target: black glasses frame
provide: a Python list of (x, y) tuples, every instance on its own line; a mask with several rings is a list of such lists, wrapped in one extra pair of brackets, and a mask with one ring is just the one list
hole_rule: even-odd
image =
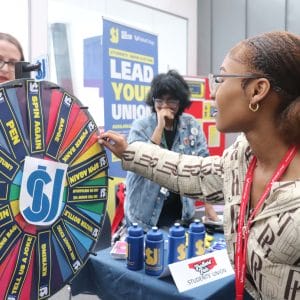
[(152, 99), (154, 104), (156, 104), (160, 105), (164, 102), (173, 107), (178, 106), (180, 101), (176, 99), (164, 100), (165, 99), (155, 98), (153, 97)]
[(252, 79), (256, 79), (260, 78), (265, 77), (264, 75), (260, 74), (248, 73), (250, 74), (211, 74), (211, 72), (208, 76), (209, 81), (209, 85), (210, 89), (211, 92), (216, 91), (219, 86), (223, 81), (218, 80), (221, 78), (241, 78)]
[(9, 61), (1, 60), (0, 58), (0, 69), (2, 69), (5, 65), (6, 63), (10, 68), (14, 68), (17, 62), (18, 61)]
[(216, 83), (222, 83), (215, 80), (220, 77), (223, 78), (242, 78), (257, 79), (263, 77), (262, 75), (258, 74), (253, 74), (249, 73), (251, 74), (211, 74), (211, 77), (214, 78)]

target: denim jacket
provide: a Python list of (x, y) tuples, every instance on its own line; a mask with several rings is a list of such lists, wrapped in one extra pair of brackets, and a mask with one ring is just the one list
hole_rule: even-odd
[[(166, 193), (161, 192), (161, 186), (141, 176), (131, 172), (127, 172), (126, 184), (125, 214), (127, 223), (137, 222), (146, 231), (153, 226), (156, 226), (163, 206), (163, 202), (167, 197)], [(195, 155), (204, 157), (209, 155), (205, 136), (199, 123), (193, 116), (183, 113), (179, 118), (177, 129), (173, 145), (171, 150), (178, 153)], [(151, 143), (150, 139), (157, 124), (156, 113), (152, 113), (151, 115), (145, 118), (134, 121), (128, 136), (128, 142), (129, 144), (135, 141), (143, 141)], [(194, 206), (194, 200), (186, 197), (181, 197), (182, 205), (182, 220), (190, 220), (194, 215), (195, 211)], [(167, 148), (166, 142), (163, 135), (161, 145), (162, 148)]]

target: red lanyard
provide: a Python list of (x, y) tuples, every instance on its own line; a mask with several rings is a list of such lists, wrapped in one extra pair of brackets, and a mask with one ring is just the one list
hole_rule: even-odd
[(295, 145), (288, 150), (288, 151), (283, 158), (279, 164), (272, 177), (268, 183), (266, 188), (254, 209), (246, 222), (245, 217), (248, 204), (251, 186), (252, 185), (253, 177), (257, 159), (253, 157), (248, 168), (243, 189), (242, 197), (238, 221), (238, 226), (236, 243), (235, 264), (235, 272), (236, 300), (242, 300), (243, 298), (245, 281), (246, 265), (247, 242), (248, 240), (249, 230), (251, 226), (252, 221), (261, 207), (270, 191), (273, 183), (279, 179), (283, 174), (296, 154), (298, 149)]

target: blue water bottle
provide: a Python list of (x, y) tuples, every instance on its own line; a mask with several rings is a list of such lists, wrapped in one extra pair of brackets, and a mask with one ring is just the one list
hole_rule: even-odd
[(133, 223), (128, 229), (128, 234), (126, 239), (127, 243), (127, 268), (131, 270), (139, 270), (143, 268), (144, 254), (144, 234), (142, 229), (137, 223)]
[(205, 252), (205, 226), (197, 219), (195, 219), (193, 223), (190, 224), (188, 234), (189, 232), (188, 245), (188, 258), (194, 257), (196, 256), (203, 255)]
[(145, 273), (149, 275), (157, 276), (161, 274), (164, 268), (164, 240), (162, 231), (160, 230), (156, 227), (152, 227), (152, 229), (148, 232), (146, 236), (145, 247)]
[(185, 240), (186, 242), (185, 235), (185, 229), (179, 224), (181, 223), (175, 223), (169, 230), (168, 242), (169, 246), (168, 253), (168, 264), (169, 264), (186, 259), (186, 255)]

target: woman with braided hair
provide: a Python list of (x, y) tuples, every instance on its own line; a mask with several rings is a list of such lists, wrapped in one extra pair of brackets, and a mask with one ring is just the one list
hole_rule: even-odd
[(163, 149), (158, 146), (137, 142), (128, 145), (125, 139), (119, 134), (112, 132), (103, 133), (98, 140), (122, 159), (123, 169), (135, 172), (188, 197), (200, 197), (208, 202), (224, 200), (224, 231), (229, 257), (235, 269), (236, 279), (236, 299), (243, 299), (245, 288), (254, 299), (300, 299), (300, 147), (300, 36), (287, 32), (271, 32), (255, 36), (242, 41), (232, 48), (226, 56), (220, 68), (220, 74), (210, 75), (212, 91), (217, 111), (216, 120), (217, 128), (222, 132), (242, 132), (233, 145), (224, 151), (222, 156), (197, 157), (179, 154)]

